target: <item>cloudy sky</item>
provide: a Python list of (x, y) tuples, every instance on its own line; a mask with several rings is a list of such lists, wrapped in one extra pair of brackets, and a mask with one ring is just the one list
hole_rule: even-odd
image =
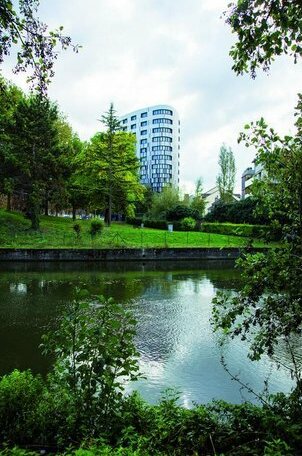
[[(244, 169), (251, 165), (255, 151), (237, 145), (237, 138), (245, 123), (263, 117), (282, 134), (293, 130), (293, 109), (300, 89), (299, 80), (301, 64), (296, 65), (287, 57), (279, 58), (272, 67), (269, 75), (260, 73), (254, 81), (249, 76), (237, 77), (231, 70), (232, 63), (228, 53), (234, 38), (221, 16), (230, 0), (85, 0), (41, 0), (39, 17), (53, 28), (64, 25), (65, 33), (71, 36), (74, 42), (83, 46), (78, 54), (68, 51), (61, 54), (56, 64), (56, 74), (49, 91), (51, 99), (56, 100), (76, 132), (84, 139), (88, 139), (102, 127), (98, 120), (112, 101), (120, 115), (141, 108), (158, 104), (170, 104), (178, 110), (182, 123), (181, 176), (181, 188), (185, 191), (193, 190), (196, 179), (202, 176), (205, 191), (214, 186), (218, 172), (218, 157), (221, 144), (225, 143), (233, 149), (237, 167), (236, 190), (240, 190), (240, 177)], [(12, 77), (8, 61), (2, 73), (24, 87), (21, 77)]]

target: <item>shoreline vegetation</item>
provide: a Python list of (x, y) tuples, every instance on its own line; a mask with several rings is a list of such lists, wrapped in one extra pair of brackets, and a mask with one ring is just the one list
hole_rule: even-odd
[[(15, 212), (9, 212), (0, 209), (0, 248), (10, 248), (14, 249), (23, 248), (43, 249), (56, 248), (80, 249), (84, 248), (103, 249), (126, 248), (212, 248), (243, 247), (252, 246), (256, 248), (279, 247), (281, 243), (273, 242), (268, 242), (262, 239), (240, 236), (207, 232), (177, 231), (170, 232), (166, 230), (150, 228), (138, 228), (123, 222), (113, 222), (110, 228), (104, 227), (99, 233), (91, 234), (91, 221), (100, 219), (82, 220), (77, 218), (75, 222), (70, 218), (47, 216), (42, 216), (40, 229), (36, 231), (30, 229), (30, 222), (22, 214)], [(77, 230), (73, 229), (76, 224)]]

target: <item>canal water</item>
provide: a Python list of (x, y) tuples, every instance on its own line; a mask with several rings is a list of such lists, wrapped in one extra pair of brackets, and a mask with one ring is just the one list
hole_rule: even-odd
[(191, 407), (193, 402), (203, 403), (216, 398), (238, 403), (247, 400), (255, 401), (255, 397), (242, 389), (240, 384), (232, 379), (221, 364), (221, 355), (223, 354), (229, 370), (257, 393), (263, 392), (264, 381), (268, 382), (270, 392), (289, 391), (292, 386), (288, 370), (278, 369), (267, 357), (259, 362), (251, 362), (247, 357), (247, 343), (239, 340), (229, 341), (222, 349), (219, 343), (219, 336), (212, 331), (210, 321), (213, 297), (218, 290), (237, 291), (241, 286), (239, 273), (230, 263), (204, 262), (175, 262), (117, 263), (99, 264), (89, 263), (0, 263), (0, 374), (9, 373), (13, 368), (26, 369), (45, 374), (51, 369), (51, 361), (41, 355), (39, 348), (41, 335), (56, 326), (67, 302), (71, 300), (76, 287), (83, 287), (92, 294), (112, 297), (132, 311), (138, 321), (136, 343), (140, 356), (140, 370), (147, 378), (127, 386), (128, 390), (137, 389), (149, 402), (156, 403), (166, 388), (176, 388), (180, 396), (180, 403), (187, 407)]

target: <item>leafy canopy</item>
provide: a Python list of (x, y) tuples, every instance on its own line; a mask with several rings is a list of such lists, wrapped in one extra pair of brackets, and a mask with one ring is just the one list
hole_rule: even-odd
[(64, 50), (70, 46), (77, 52), (80, 46), (72, 45), (70, 37), (63, 35), (63, 26), (54, 31), (48, 31), (48, 26), (39, 20), (36, 15), (39, 5), (39, 0), (19, 0), (17, 9), (14, 2), (10, 0), (0, 0), (0, 66), (11, 51), (11, 47), (17, 45), (19, 48), (17, 52), (17, 62), (14, 68), (14, 73), (23, 72), (31, 68), (31, 73), (28, 77), (28, 81), (44, 96), (47, 90), (47, 86), (54, 75), (54, 62), (57, 58), (58, 54), (57, 48), (59, 43)]
[(252, 77), (256, 77), (256, 70), (261, 67), (264, 71), (268, 70), (275, 57), (285, 53), (293, 57), (296, 64), (298, 57), (302, 56), (302, 48), (301, 44), (302, 36), (302, 4), (300, 0), (238, 0), (229, 4), (229, 9), (224, 13), (226, 16), (226, 22), (230, 25), (232, 32), (237, 35), (238, 40), (231, 49), (230, 54), (234, 62), (232, 69), (238, 74), (242, 74), (246, 72), (250, 71)]

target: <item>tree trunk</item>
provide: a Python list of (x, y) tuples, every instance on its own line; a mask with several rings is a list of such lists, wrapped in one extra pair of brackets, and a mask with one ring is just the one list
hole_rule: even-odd
[(72, 204), (72, 218), (74, 222), (76, 219), (76, 208), (74, 204)]
[(112, 213), (112, 200), (111, 189), (109, 194), (108, 211), (108, 219), (107, 223), (108, 227), (111, 225)]
[(44, 208), (44, 215), (47, 216), (49, 215), (49, 203), (48, 198), (46, 198)]
[(7, 211), (11, 211), (11, 202), (12, 196), (9, 192), (9, 194), (7, 194), (7, 205), (6, 209)]

